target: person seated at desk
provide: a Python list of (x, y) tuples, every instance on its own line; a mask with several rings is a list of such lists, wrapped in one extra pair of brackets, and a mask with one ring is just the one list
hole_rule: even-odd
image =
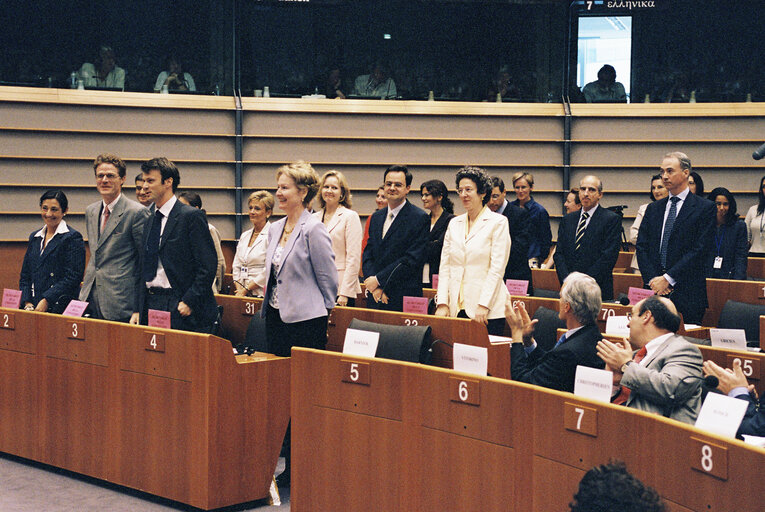
[(356, 78), (354, 85), (354, 94), (358, 96), (369, 97), (378, 97), (382, 99), (392, 99), (397, 96), (397, 92), (395, 82), (390, 76), (387, 66), (381, 62), (377, 62), (374, 66), (371, 74), (361, 75)]
[(505, 316), (511, 329), (513, 341), (511, 348), (511, 379), (518, 381), (568, 392), (573, 392), (577, 365), (602, 369), (605, 365), (597, 356), (595, 348), (601, 335), (596, 324), (596, 319), (601, 307), (601, 291), (594, 279), (588, 275), (577, 272), (573, 272), (565, 279), (560, 293), (559, 310), (559, 318), (566, 322), (567, 331), (550, 351), (546, 352), (537, 346), (532, 334), (537, 320), (531, 320), (523, 305), (513, 306), (509, 297), (505, 305)]
[(449, 221), (444, 240), (439, 271), (436, 316), (444, 316), (468, 318), (487, 325), (488, 334), (502, 335), (504, 330), (503, 310), (508, 291), (502, 279), (509, 256), (511, 243), (507, 218), (490, 210), (487, 206), (492, 190), (491, 179), (484, 169), (468, 166), (459, 170), (456, 176), (458, 194), (467, 212)]
[[(675, 334), (680, 326), (681, 319), (673, 303), (667, 298), (654, 295), (637, 303), (628, 315), (629, 339), (614, 343), (607, 340), (601, 340), (597, 345), (598, 356), (606, 363), (607, 368), (613, 372), (614, 388), (612, 403), (654, 413), (686, 423), (694, 424), (701, 405), (701, 382), (703, 358), (698, 348), (681, 337)], [(632, 347), (639, 348), (634, 354)]]
[(41, 216), (44, 222), (43, 228), (30, 234), (26, 253), (23, 262), (19, 282), (19, 286), (22, 293), (21, 304), (26, 310), (61, 313), (71, 299), (77, 298), (85, 267), (85, 249), (82, 235), (63, 220), (68, 208), (68, 200), (63, 191), (54, 189), (44, 192), (40, 199)]
[(268, 240), (268, 235), (271, 224), (268, 220), (272, 214), (273, 208), (275, 203), (273, 195), (264, 190), (252, 192), (248, 199), (249, 218), (253, 227), (243, 233), (238, 242), (232, 266), (232, 270), (236, 296), (245, 296), (250, 295), (262, 297), (266, 283), (265, 262)]
[(339, 66), (331, 66), (326, 77), (324, 85), (324, 90), (323, 92), (328, 99), (345, 99), (346, 96), (342, 89), (344, 88), (342, 83), (341, 70)]
[(487, 101), (512, 100), (519, 100), (521, 95), (517, 86), (512, 81), (508, 66), (501, 66), (494, 79), (490, 84), (487, 93)]
[(181, 62), (175, 55), (169, 55), (166, 59), (165, 67), (167, 71), (162, 71), (158, 76), (154, 88), (154, 92), (160, 92), (163, 86), (167, 86), (169, 91), (187, 91), (196, 92), (196, 87), (193, 78), (189, 73), (183, 71)]
[(743, 400), (749, 403), (747, 410), (737, 432), (737, 437), (741, 439), (742, 435), (765, 436), (765, 395), (758, 400), (754, 391), (754, 386), (749, 384), (742, 370), (740, 359), (734, 359), (733, 369), (724, 369), (709, 359), (703, 363), (704, 375), (712, 375), (718, 378), (719, 382), (717, 389), (728, 396)]
[(587, 103), (626, 103), (627, 99), (624, 86), (620, 82), (616, 82), (616, 72), (613, 66), (606, 64), (597, 73), (598, 79), (585, 85), (582, 90), (584, 96)]
[(99, 50), (99, 55), (94, 64), (87, 62), (82, 65), (78, 73), (78, 78), (83, 81), (84, 87), (95, 87), (120, 89), (124, 90), (125, 78), (125, 69), (116, 66), (116, 56), (114, 50), (108, 46), (102, 46)]
[(748, 259), (748, 243), (746, 225), (738, 217), (736, 200), (730, 191), (722, 186), (712, 190), (707, 198), (716, 204), (716, 227), (713, 235), (714, 239), (713, 252), (709, 254), (707, 266), (707, 276), (711, 278), (724, 279), (746, 280)]

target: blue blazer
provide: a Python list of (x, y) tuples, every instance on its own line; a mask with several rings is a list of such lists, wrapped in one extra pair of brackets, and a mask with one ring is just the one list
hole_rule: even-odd
[[(335, 305), (338, 287), (338, 273), (336, 268), (330, 235), (322, 222), (304, 210), (295, 228), (283, 249), (279, 271), (275, 276), (281, 320), (286, 323), (294, 323), (325, 316)], [(268, 304), (273, 290), (274, 280), (271, 276), (273, 256), (287, 220), (285, 217), (271, 224), (269, 231), (265, 267), (267, 283), (264, 295), (264, 306)], [(265, 317), (266, 307), (262, 307), (260, 316)]]
[(20, 276), (19, 287), (22, 292), (21, 305), (30, 302), (36, 306), (44, 297), (51, 307), (61, 296), (68, 296), (74, 299), (78, 297), (80, 285), (85, 270), (85, 249), (82, 235), (72, 227), (67, 225), (69, 232), (56, 234), (52, 237), (44, 251), (40, 255), (40, 247), (41, 239), (35, 236), (39, 231), (32, 232), (29, 237), (28, 248), (25, 255)]

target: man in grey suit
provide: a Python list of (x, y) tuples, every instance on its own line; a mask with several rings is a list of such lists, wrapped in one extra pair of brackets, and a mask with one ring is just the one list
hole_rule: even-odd
[[(613, 403), (659, 414), (682, 422), (694, 424), (701, 404), (701, 383), (703, 358), (698, 348), (676, 334), (681, 321), (673, 302), (664, 297), (652, 296), (635, 304), (629, 316), (630, 340), (615, 344), (604, 339), (597, 344), (597, 353), (614, 375), (614, 388)], [(633, 355), (630, 343), (639, 350)]]
[(140, 259), (143, 233), (149, 210), (124, 196), (121, 191), (126, 178), (126, 164), (117, 155), (101, 154), (94, 160), (94, 171), (98, 190), (101, 195), (101, 200), (88, 206), (86, 210), (86, 223), (90, 256), (80, 294), (80, 300), (89, 302), (94, 317), (109, 320), (138, 324), (140, 312), (139, 298), (142, 288)]

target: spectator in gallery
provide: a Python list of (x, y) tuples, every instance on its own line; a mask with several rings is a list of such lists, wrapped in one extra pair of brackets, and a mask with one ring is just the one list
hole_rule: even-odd
[(143, 187), (144, 181), (143, 176), (143, 172), (136, 175), (134, 180), (135, 186), (135, 190), (136, 198), (137, 202), (146, 207), (149, 207), (152, 203), (149, 193), (144, 192)]
[(596, 81), (590, 82), (583, 87), (582, 92), (587, 103), (627, 103), (627, 98), (624, 86), (620, 82), (616, 82), (616, 72), (613, 66), (605, 64), (598, 72)]
[(155, 83), (154, 88), (154, 92), (160, 92), (163, 86), (167, 86), (169, 91), (187, 91), (196, 92), (196, 87), (193, 77), (188, 73), (184, 71), (180, 60), (176, 56), (171, 54), (166, 58), (165, 65), (165, 70), (159, 74)]
[(394, 99), (397, 95), (397, 91), (395, 82), (390, 76), (390, 72), (387, 66), (383, 62), (379, 61), (374, 64), (371, 74), (361, 75), (356, 78), (354, 86), (354, 94), (358, 96), (367, 97), (374, 97), (384, 99)]
[[(652, 175), (649, 196), (652, 202), (654, 202), (668, 196), (669, 193), (664, 184), (661, 174), (657, 174), (653, 176)], [(640, 226), (647, 207), (649, 203), (639, 206), (635, 220), (630, 229), (630, 243), (634, 245), (636, 244)], [(636, 254), (634, 254), (631, 263), (631, 268), (637, 273), (639, 273), (639, 268)]]
[(120, 89), (124, 90), (125, 78), (126, 73), (124, 69), (116, 65), (116, 55), (113, 49), (108, 46), (100, 46), (98, 56), (94, 63), (87, 62), (82, 65), (78, 73), (78, 79), (82, 80), (85, 87), (96, 87)]
[(581, 203), (579, 195), (579, 191), (577, 188), (573, 188), (567, 193), (564, 205), (567, 214), (570, 213), (581, 210)]
[(503, 100), (507, 99), (518, 100), (520, 99), (520, 92), (517, 86), (513, 83), (508, 66), (501, 66), (496, 75), (489, 85), (487, 96), (487, 101), (496, 101), (498, 96)]
[(694, 194), (702, 197), (705, 195), (703, 178), (695, 171), (690, 173), (688, 183), (690, 191)]
[(323, 92), (328, 99), (344, 99), (346, 96), (342, 89), (344, 88), (342, 83), (341, 70), (339, 66), (332, 66), (329, 71), (326, 78)]
[(708, 199), (716, 204), (716, 224), (714, 234), (714, 242), (707, 266), (708, 278), (746, 280), (747, 271), (748, 243), (746, 225), (738, 216), (736, 200), (731, 192), (723, 187), (717, 187), (710, 192)]
[(765, 175), (760, 180), (760, 186), (758, 192), (758, 203), (752, 206), (748, 211), (745, 218), (745, 222), (747, 229), (749, 245), (750, 245), (749, 254), (750, 257), (765, 257)]

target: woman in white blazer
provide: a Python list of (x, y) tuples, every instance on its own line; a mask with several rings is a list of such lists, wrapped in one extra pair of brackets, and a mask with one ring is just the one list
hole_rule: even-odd
[(346, 179), (342, 173), (331, 169), (323, 175), (319, 184), (319, 202), (322, 209), (312, 214), (324, 224), (330, 235), (335, 256), (335, 263), (338, 273), (338, 290), (337, 305), (344, 306), (354, 306), (356, 296), (362, 292), (358, 277), (361, 261), (361, 253), (362, 233), (359, 215), (351, 209), (351, 193)]
[(262, 190), (251, 193), (248, 199), (248, 205), (249, 217), (253, 227), (242, 234), (237, 245), (232, 271), (235, 288), (235, 295), (240, 296), (254, 295), (262, 298), (266, 282), (265, 263), (268, 235), (270, 224), (268, 220), (272, 213), (275, 201), (273, 195), (266, 191)]
[(457, 172), (456, 180), (458, 195), (467, 213), (452, 218), (446, 232), (440, 261), (436, 315), (469, 318), (486, 324), (490, 334), (502, 335), (504, 331), (504, 307), (508, 292), (503, 279), (505, 268), (509, 257), (511, 244), (507, 219), (504, 215), (496, 214), (486, 207), (492, 190), (492, 183), (486, 171), (477, 167), (464, 167)]

